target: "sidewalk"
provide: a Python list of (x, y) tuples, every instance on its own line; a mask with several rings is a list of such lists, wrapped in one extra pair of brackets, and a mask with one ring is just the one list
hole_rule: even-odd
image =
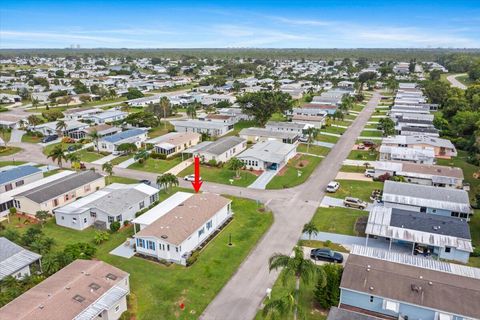
[(248, 188), (261, 189), (265, 189), (267, 184), (273, 179), (277, 172), (275, 171), (271, 171), (267, 170), (262, 173), (252, 184), (248, 186)]

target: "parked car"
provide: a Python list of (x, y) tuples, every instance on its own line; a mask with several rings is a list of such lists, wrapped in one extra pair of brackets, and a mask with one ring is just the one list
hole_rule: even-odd
[(358, 145), (357, 148), (359, 150), (365, 150), (366, 146), (365, 148), (365, 145), (362, 143)]
[(311, 259), (315, 260), (319, 260), (337, 263), (342, 263), (343, 261), (343, 255), (328, 248), (319, 248), (315, 249), (311, 249), (310, 255)]
[(43, 143), (47, 143), (55, 140), (58, 139), (58, 135), (50, 135), (45, 137), (40, 141)]
[(373, 178), (375, 173), (375, 170), (373, 169), (366, 169), (364, 173), (365, 176), (368, 177)]
[(350, 197), (346, 197), (343, 202), (343, 203), (345, 207), (350, 207), (359, 209), (363, 210), (366, 209), (367, 205), (368, 205), (367, 203), (357, 198)]
[(339, 189), (340, 185), (337, 181), (332, 181), (327, 185), (326, 190), (328, 192), (333, 193), (337, 191)]
[(301, 142), (307, 143), (308, 141), (308, 137), (306, 136), (301, 136), (299, 139), (300, 143)]
[(370, 140), (364, 140), (363, 143), (364, 146), (368, 148), (372, 147), (376, 145), (374, 141)]
[(150, 180), (143, 179), (145, 180), (140, 180), (139, 183), (142, 183), (147, 185), (151, 185), (152, 184)]
[(70, 146), (68, 146), (67, 150), (68, 152), (72, 152), (76, 150), (77, 149), (76, 146), (72, 145)]
[[(195, 181), (195, 177), (194, 174), (190, 174), (192, 175), (188, 175), (184, 177), (184, 180), (189, 181)], [(200, 182), (202, 179), (200, 176), (199, 178)]]
[(127, 153), (126, 151), (120, 151), (116, 150), (111, 154), (121, 156), (128, 154)]

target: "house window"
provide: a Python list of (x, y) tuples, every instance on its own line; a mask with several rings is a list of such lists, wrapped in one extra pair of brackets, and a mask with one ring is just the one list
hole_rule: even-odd
[(372, 296), (370, 296), (370, 302), (372, 303), (374, 301), (374, 297)]
[(65, 194), (64, 197), (64, 201), (68, 201), (69, 199), (69, 194)]
[(167, 245), (167, 251), (171, 250), (170, 249), (170, 245), (168, 243)]
[(114, 222), (114, 217), (112, 216), (108, 216), (108, 222), (110, 223)]
[(53, 202), (53, 204), (55, 207), (59, 205), (58, 199), (54, 199)]
[(24, 185), (24, 180), (19, 180), (21, 181), (17, 181), (15, 184), (17, 188), (18, 187), (22, 185)]
[(151, 250), (155, 250), (155, 242), (153, 241), (147, 241), (147, 248)]
[(64, 220), (64, 216), (61, 216), (61, 220)]
[(5, 185), (5, 190), (8, 191), (12, 190), (13, 186), (12, 188), (12, 184), (9, 184)]
[(383, 309), (389, 311), (396, 313), (400, 312), (399, 311), (399, 303), (394, 301), (388, 300), (383, 300)]
[(118, 215), (116, 218), (117, 221), (121, 222), (122, 220), (122, 215)]
[(90, 184), (86, 185), (84, 187), (84, 192), (88, 192), (92, 189), (91, 188)]
[(90, 212), (90, 216), (93, 218), (96, 218), (97, 214), (96, 216), (96, 212)]
[(85, 216), (83, 220), (85, 224), (86, 222), (87, 224), (87, 218)]
[(143, 248), (145, 248), (145, 240), (143, 239), (137, 239), (137, 246)]
[(207, 230), (211, 229), (213, 224), (211, 219), (210, 221), (208, 221), (206, 225), (207, 229)]
[(198, 231), (198, 237), (199, 237), (203, 236), (201, 235), (204, 234), (205, 231), (203, 227)]
[(75, 224), (77, 223), (77, 218), (73, 217), (75, 218), (72, 218), (72, 223)]
[(452, 212), (451, 215), (453, 217), (459, 217), (459, 213), (457, 212)]
[(446, 253), (450, 253), (451, 251), (451, 247), (445, 247), (445, 251)]
[(118, 312), (119, 310), (119, 306), (118, 304), (115, 308), (115, 312)]
[(141, 201), (139, 204), (139, 208), (142, 209), (143, 209), (145, 205), (144, 202), (145, 201)]
[(465, 219), (469, 217), (469, 214), (467, 213), (460, 213), (459, 217), (460, 215), (460, 218), (465, 218)]

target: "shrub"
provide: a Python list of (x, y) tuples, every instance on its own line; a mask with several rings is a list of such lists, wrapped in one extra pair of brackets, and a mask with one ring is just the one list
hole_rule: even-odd
[(471, 254), (471, 257), (480, 257), (480, 246), (477, 246)]
[(10, 209), (9, 207), (9, 213), (12, 214), (12, 215), (17, 213), (17, 209), (15, 207), (11, 207)]
[(91, 146), (85, 149), (89, 152), (93, 152), (95, 150), (94, 147), (95, 146)]
[(123, 223), (124, 226), (128, 226), (130, 223), (130, 221), (129, 220), (125, 220)]
[(217, 161), (213, 159), (212, 159), (208, 161), (208, 165), (213, 167), (217, 166)]
[(120, 225), (121, 226), (119, 221), (115, 221), (111, 223), (110, 225), (110, 229), (112, 232), (116, 232), (120, 229)]
[(151, 158), (154, 159), (159, 159), (164, 160), (166, 159), (166, 155), (165, 154), (161, 154), (154, 152), (153, 151), (150, 155)]
[(190, 266), (197, 261), (198, 258), (200, 253), (198, 250), (196, 250), (191, 253), (191, 254), (187, 259), (186, 264), (187, 262), (187, 266)]
[(325, 247), (330, 247), (332, 245), (332, 241), (330, 240), (326, 240), (324, 243)]

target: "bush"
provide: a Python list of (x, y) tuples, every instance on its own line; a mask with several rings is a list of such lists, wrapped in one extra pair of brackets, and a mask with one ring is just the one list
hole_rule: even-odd
[(213, 159), (212, 159), (208, 161), (208, 165), (214, 167), (218, 166), (217, 165), (217, 161)]
[(120, 225), (121, 226), (119, 221), (115, 221), (111, 223), (110, 225), (110, 229), (112, 232), (116, 232), (120, 229)]
[(85, 151), (89, 152), (93, 152), (95, 150), (94, 147), (95, 146), (91, 146), (85, 149), (87, 150)]
[(197, 261), (198, 258), (200, 253), (198, 250), (196, 250), (191, 253), (191, 255), (187, 258), (186, 262), (187, 266), (190, 266)]
[(124, 222), (123, 220), (123, 225), (126, 226), (127, 226), (131, 223), (130, 222), (129, 220), (125, 220)]
[(12, 214), (12, 215), (17, 213), (17, 209), (15, 207), (11, 207), (10, 209), (9, 207), (9, 213)]
[(471, 257), (480, 257), (480, 246), (477, 246), (471, 254)]

